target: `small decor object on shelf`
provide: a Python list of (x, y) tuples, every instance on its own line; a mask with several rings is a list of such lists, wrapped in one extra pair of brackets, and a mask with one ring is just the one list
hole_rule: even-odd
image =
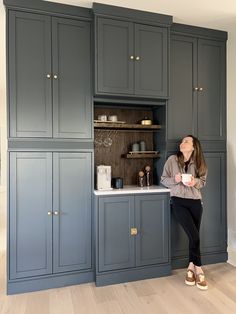
[(144, 172), (143, 171), (139, 171), (138, 176), (138, 186), (140, 187), (144, 187), (145, 184), (144, 179), (145, 181)]
[(133, 143), (132, 146), (132, 152), (136, 152), (140, 150), (139, 147), (140, 149), (139, 143)]
[(140, 151), (146, 151), (146, 142), (142, 140), (143, 141), (140, 141), (139, 145), (140, 147)]
[(147, 117), (145, 117), (145, 118), (141, 120), (141, 125), (152, 125), (152, 120)]
[(149, 186), (151, 185), (150, 180), (150, 174), (151, 168), (148, 164), (145, 168), (146, 176), (146, 185)]

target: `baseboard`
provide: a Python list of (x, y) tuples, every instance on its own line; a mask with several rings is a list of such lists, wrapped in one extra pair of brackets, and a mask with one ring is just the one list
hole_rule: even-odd
[(58, 288), (73, 285), (77, 285), (83, 283), (94, 282), (94, 270), (85, 272), (70, 273), (59, 274), (54, 276), (36, 277), (27, 278), (19, 280), (14, 280), (8, 281), (7, 286), (7, 294), (15, 294), (42, 290), (54, 288)]
[[(203, 265), (212, 264), (218, 263), (227, 262), (228, 258), (228, 256), (227, 252), (218, 252), (216, 253), (206, 253), (201, 255), (202, 263)], [(171, 265), (172, 263), (172, 269), (176, 269), (185, 268), (188, 266), (189, 261), (188, 257), (184, 256), (185, 257), (178, 257), (172, 258)]]
[(236, 268), (236, 249), (234, 248), (228, 248), (228, 258), (227, 262), (233, 266), (235, 266)]

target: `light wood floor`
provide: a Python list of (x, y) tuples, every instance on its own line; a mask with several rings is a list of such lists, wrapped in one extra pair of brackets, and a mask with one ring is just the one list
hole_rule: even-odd
[[(176, 314), (181, 313), (200, 314), (230, 314), (236, 313), (236, 268), (226, 263), (205, 266), (204, 268), (209, 284), (209, 291), (200, 291), (196, 286), (190, 287), (184, 284), (185, 269), (174, 271), (172, 276), (154, 279), (96, 288), (94, 283), (85, 284), (57, 289), (53, 289), (37, 292), (6, 296), (6, 273), (5, 250), (4, 245), (0, 245), (0, 264), (0, 314), (115, 314), (119, 313), (128, 314)], [(0, 230), (0, 242), (5, 240), (5, 229)]]

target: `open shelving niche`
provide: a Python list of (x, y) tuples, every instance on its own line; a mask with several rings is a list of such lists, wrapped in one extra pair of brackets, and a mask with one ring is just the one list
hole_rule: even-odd
[[(112, 177), (123, 177), (125, 185), (137, 185), (138, 179), (138, 171), (143, 170), (148, 164), (151, 168), (151, 184), (159, 184), (161, 174), (166, 154), (165, 145), (166, 108), (165, 103), (157, 105), (137, 105), (98, 103), (94, 102), (94, 125), (95, 175), (96, 173), (96, 166), (101, 165), (110, 165), (112, 170)], [(117, 115), (118, 119), (122, 123), (104, 122), (97, 122), (98, 115)], [(140, 152), (133, 152), (131, 147), (133, 143), (141, 142), (141, 140), (146, 142), (146, 151)], [(142, 125), (138, 122), (147, 117), (153, 121), (152, 125)]]

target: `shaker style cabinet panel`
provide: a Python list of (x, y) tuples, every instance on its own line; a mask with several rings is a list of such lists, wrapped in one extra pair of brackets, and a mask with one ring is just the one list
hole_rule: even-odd
[(170, 100), (168, 104), (168, 140), (176, 140), (187, 134), (194, 134), (201, 140), (225, 140), (226, 129), (225, 122), (226, 117), (225, 112), (226, 103), (225, 102), (225, 94), (226, 90), (225, 85), (225, 64), (226, 60), (225, 53), (225, 42), (211, 39), (200, 39), (196, 37), (186, 36), (180, 35), (175, 33), (171, 35), (170, 70), (171, 68), (170, 85)]
[(163, 27), (145, 25), (113, 19), (97, 17), (96, 42), (96, 64), (95, 93), (99, 95), (126, 95), (139, 97), (143, 96), (155, 98), (164, 98), (168, 96), (167, 85), (167, 62), (168, 58), (167, 41), (168, 34), (167, 28)]
[(10, 153), (10, 166), (9, 223), (9, 278), (14, 279), (35, 276), (44, 275), (52, 273), (52, 219), (48, 214), (52, 209), (52, 157), (51, 153), (18, 153)]
[(149, 265), (168, 262), (169, 258), (169, 252), (168, 248), (169, 242), (168, 232), (167, 232), (169, 223), (168, 208), (169, 204), (165, 195), (160, 196), (152, 195), (146, 196), (135, 196), (135, 226), (137, 226), (138, 231), (138, 235), (136, 238), (136, 266), (140, 266)]
[(157, 97), (168, 97), (167, 75), (168, 71), (167, 58), (168, 54), (167, 45), (167, 28), (139, 24), (135, 24), (134, 32), (135, 36), (134, 44), (135, 60), (134, 64), (135, 66), (135, 95), (141, 95)]
[(174, 140), (179, 139), (189, 134), (196, 134), (196, 119), (193, 118), (197, 107), (197, 94), (193, 91), (193, 87), (197, 85), (197, 39), (189, 37), (172, 35), (171, 37), (170, 50), (170, 99), (167, 106), (168, 116), (168, 140)]
[(33, 277), (71, 271), (77, 271), (91, 269), (91, 166), (91, 153), (64, 153), (10, 152), (10, 202), (9, 206), (10, 218), (9, 230), (10, 252), (9, 256), (10, 266), (10, 279)]
[(58, 216), (54, 214), (53, 223), (53, 271), (57, 273), (62, 272), (87, 269), (91, 268), (91, 193), (92, 189), (91, 174), (91, 165), (92, 161), (91, 154), (87, 153), (53, 153), (53, 213), (58, 212)]
[(198, 137), (202, 140), (226, 140), (226, 109), (225, 92), (226, 73), (225, 64), (226, 60), (225, 49), (225, 43), (212, 40), (208, 40), (198, 39), (198, 86), (199, 90), (197, 93), (198, 97), (197, 124), (197, 131)]
[(47, 73), (51, 73), (51, 17), (42, 15), (10, 11), (9, 16), (9, 31), (8, 35), (9, 39), (8, 55), (9, 71), (8, 77), (9, 81), (9, 115), (10, 137), (52, 137), (52, 107), (51, 103), (52, 99), (52, 81), (46, 78)]
[(134, 201), (132, 196), (125, 196), (121, 197), (109, 197), (99, 198), (98, 229), (98, 247), (99, 251), (98, 258), (98, 271), (104, 271), (134, 267), (135, 263), (134, 258), (134, 238), (130, 236), (130, 231), (133, 226), (134, 216)]
[(91, 69), (90, 22), (80, 21), (21, 12), (9, 11), (9, 45), (8, 49), (9, 59), (9, 101), (10, 137), (84, 138), (91, 138), (92, 130), (91, 122), (92, 118), (91, 81)]
[(168, 193), (153, 195), (136, 195), (104, 196), (97, 196), (95, 209), (96, 241), (96, 284), (101, 285), (161, 276), (170, 274), (169, 239), (169, 197)]
[(53, 58), (52, 62), (53, 76), (53, 137), (62, 138), (91, 138), (92, 112), (91, 85), (91, 73), (90, 62), (91, 58), (90, 35), (90, 22), (71, 20), (60, 18), (52, 18), (52, 54)]
[(201, 245), (203, 254), (207, 254), (213, 252), (226, 252), (227, 248), (227, 227), (226, 204), (226, 193), (225, 189), (226, 183), (226, 162), (224, 153), (204, 153), (205, 157), (208, 168), (208, 172), (207, 183), (202, 191), (203, 201), (203, 214), (201, 228)]
[(126, 22), (104, 18), (98, 18), (97, 25), (97, 68), (96, 83), (97, 92), (117, 94), (132, 94), (134, 86), (133, 74), (134, 72), (134, 62), (130, 59), (133, 53), (133, 46), (132, 42), (133, 38), (133, 24), (130, 22)]

